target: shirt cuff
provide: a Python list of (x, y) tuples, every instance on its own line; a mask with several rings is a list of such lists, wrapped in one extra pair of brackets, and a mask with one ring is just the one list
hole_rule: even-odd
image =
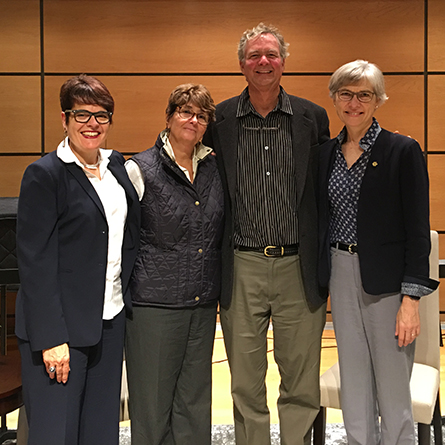
[(402, 282), (401, 289), (401, 294), (403, 295), (407, 295), (411, 297), (418, 298), (431, 294), (435, 289), (430, 288), (424, 285), (419, 284), (415, 283)]

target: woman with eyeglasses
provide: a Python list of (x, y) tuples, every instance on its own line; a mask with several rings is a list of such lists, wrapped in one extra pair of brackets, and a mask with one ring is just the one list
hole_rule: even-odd
[(387, 100), (383, 75), (377, 66), (362, 60), (356, 60), (339, 68), (330, 79), (329, 88), (338, 116), (345, 125), (339, 135), (320, 148), (320, 277), (322, 286), (329, 287), (332, 313), (338, 349), (341, 383), (341, 405), (349, 444), (376, 445), (415, 444), (415, 438), (409, 385), (414, 356), (415, 339), (420, 333), (419, 299), (435, 290), (439, 283), (429, 278), (430, 232), (429, 219), (429, 191), (428, 176), (421, 148), (415, 140), (383, 129), (374, 117), (374, 112)]
[(166, 129), (160, 133), (154, 146), (128, 160), (126, 166), (141, 201), (141, 244), (131, 281), (133, 312), (127, 321), (126, 358), (129, 392), (132, 445), (160, 445), (169, 444), (192, 445), (211, 445), (211, 365), (216, 319), (217, 303), (220, 293), (220, 249), (223, 225), (223, 190), (212, 149), (203, 145), (201, 141), (209, 122), (214, 121), (215, 105), (208, 91), (203, 85), (185, 84), (177, 87), (171, 92), (166, 110)]
[(127, 175), (122, 154), (103, 148), (111, 125), (115, 102), (105, 85), (94, 77), (80, 75), (66, 81), (60, 90), (61, 117), (66, 136), (56, 150), (28, 166), (22, 179), (17, 220), (17, 252), (21, 284), (17, 299), (16, 316), (16, 329), (22, 360), (22, 382), (24, 399), (29, 426), (29, 445), (49, 444), (54, 445), (117, 445), (119, 441), (119, 412), (125, 321), (125, 310), (131, 309), (129, 281), (139, 243), (140, 206), (137, 194)]

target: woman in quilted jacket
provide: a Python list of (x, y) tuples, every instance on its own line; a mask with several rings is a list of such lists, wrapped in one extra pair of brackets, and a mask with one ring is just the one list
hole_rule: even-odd
[(132, 298), (134, 308), (132, 317), (127, 319), (126, 357), (127, 361), (132, 445), (178, 444), (183, 445), (211, 445), (211, 361), (216, 320), (217, 302), (220, 291), (220, 248), (223, 224), (223, 190), (212, 149), (203, 145), (201, 141), (209, 122), (214, 120), (215, 105), (207, 89), (203, 85), (185, 84), (174, 89), (170, 96), (166, 112), (166, 129), (160, 133), (153, 147), (135, 156), (125, 165), (139, 196), (142, 215), (141, 243), (131, 282)]

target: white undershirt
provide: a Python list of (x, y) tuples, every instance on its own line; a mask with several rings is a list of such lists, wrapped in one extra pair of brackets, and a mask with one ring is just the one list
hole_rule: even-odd
[[(138, 164), (130, 159), (125, 163), (125, 167), (127, 170), (128, 175), (137, 193), (140, 201), (142, 199), (145, 189), (143, 174)], [(201, 160), (211, 153), (212, 149), (199, 142), (194, 149), (192, 160), (192, 167), (193, 177), (196, 176), (199, 161)], [(175, 155), (166, 131), (164, 130), (161, 134), (161, 138), (164, 144), (164, 149), (169, 156), (178, 166), (182, 170), (189, 181), (191, 182), (189, 171), (177, 163)]]
[[(99, 167), (101, 180), (93, 174), (87, 171), (72, 151), (68, 144), (68, 137), (57, 147), (57, 155), (63, 162), (68, 163), (75, 162), (78, 166), (82, 168), (98, 195), (104, 209), (108, 227), (108, 247), (106, 277), (104, 300), (103, 318), (108, 320), (113, 318), (121, 311), (124, 306), (121, 281), (121, 272), (122, 246), (124, 234), (124, 230), (127, 214), (127, 202), (124, 190), (112, 173), (107, 167), (112, 150), (100, 149), (101, 160)], [(87, 226), (84, 230), (90, 230)]]

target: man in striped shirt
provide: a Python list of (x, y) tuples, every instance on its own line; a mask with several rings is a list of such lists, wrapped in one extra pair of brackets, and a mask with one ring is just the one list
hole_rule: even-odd
[(240, 67), (247, 81), (247, 88), (238, 96), (222, 102), (216, 108), (216, 122), (210, 125), (204, 142), (215, 149), (225, 191), (226, 222), (223, 243), (223, 260), (221, 306), (221, 320), (232, 379), (236, 444), (241, 445), (270, 445), (270, 417), (267, 405), (265, 379), (267, 368), (267, 335), (270, 321), (273, 327), (274, 355), (281, 375), (280, 394), (277, 404), (280, 423), (281, 441), (287, 445), (310, 443), (310, 428), (319, 410), (319, 367), (322, 332), (325, 320), (326, 290), (319, 289), (317, 270), (318, 243), (317, 238), (316, 174), (319, 144), (329, 139), (329, 122), (325, 110), (309, 101), (287, 94), (280, 85), (288, 47), (277, 28), (261, 24), (243, 34), (238, 49)]

